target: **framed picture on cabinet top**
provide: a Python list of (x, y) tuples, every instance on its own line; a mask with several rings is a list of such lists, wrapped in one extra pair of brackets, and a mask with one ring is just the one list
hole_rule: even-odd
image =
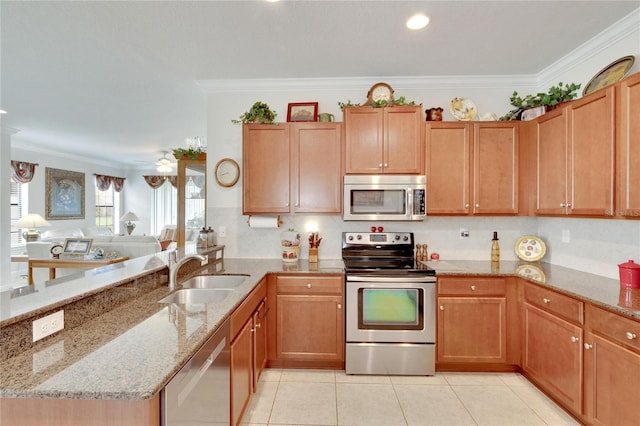
[(306, 102), (302, 103), (289, 103), (288, 105), (287, 122), (313, 122), (317, 121), (318, 117), (318, 102)]

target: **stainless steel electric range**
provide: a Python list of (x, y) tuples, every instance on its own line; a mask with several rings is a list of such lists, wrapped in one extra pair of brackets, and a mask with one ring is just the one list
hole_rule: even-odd
[(414, 238), (411, 232), (344, 232), (342, 238), (342, 255), (346, 270), (346, 339), (345, 368), (347, 374), (426, 375), (435, 375), (436, 295), (435, 270), (417, 267), (414, 254)]

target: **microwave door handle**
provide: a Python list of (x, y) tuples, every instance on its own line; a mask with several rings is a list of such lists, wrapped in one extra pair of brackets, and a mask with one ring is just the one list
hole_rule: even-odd
[(413, 208), (413, 192), (411, 188), (407, 188), (406, 195), (406, 214), (405, 214), (407, 219), (411, 219), (412, 212)]

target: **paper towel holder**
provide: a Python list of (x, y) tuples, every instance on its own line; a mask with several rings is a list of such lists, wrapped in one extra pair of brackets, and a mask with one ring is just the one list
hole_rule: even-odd
[[(279, 228), (283, 223), (283, 222), (280, 217), (280, 215), (277, 215), (276, 218), (277, 227)], [(249, 227), (250, 227), (251, 219), (252, 215), (249, 215), (246, 222)]]

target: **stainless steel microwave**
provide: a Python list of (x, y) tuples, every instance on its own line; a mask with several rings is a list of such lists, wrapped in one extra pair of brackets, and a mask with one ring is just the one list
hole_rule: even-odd
[(343, 220), (348, 221), (420, 221), (426, 218), (426, 177), (418, 175), (345, 175), (344, 180), (344, 187)]

